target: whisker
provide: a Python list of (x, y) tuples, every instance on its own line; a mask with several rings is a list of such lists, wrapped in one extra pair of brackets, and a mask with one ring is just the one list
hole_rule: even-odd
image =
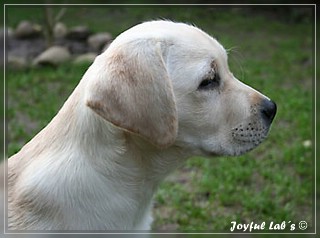
[(228, 53), (233, 53), (231, 54), (230, 55), (232, 60), (234, 60), (234, 61), (239, 68), (240, 70), (240, 77), (241, 81), (245, 81), (245, 72), (243, 67), (242, 66), (241, 62), (242, 62), (244, 58), (243, 54), (239, 51), (238, 52), (239, 47), (235, 46), (232, 47), (226, 50), (228, 55), (230, 54)]

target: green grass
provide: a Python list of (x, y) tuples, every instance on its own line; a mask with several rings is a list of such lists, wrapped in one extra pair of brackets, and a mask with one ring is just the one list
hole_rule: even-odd
[[(163, 183), (155, 196), (154, 229), (173, 229), (181, 231), (229, 231), (232, 220), (244, 223), (270, 221), (276, 222), (289, 221), (297, 223), (301, 220), (307, 221), (312, 231), (312, 201), (314, 160), (312, 147), (304, 147), (304, 141), (313, 139), (313, 49), (312, 24), (308, 22), (295, 23), (281, 18), (273, 18), (236, 9), (220, 9), (173, 7), (168, 8), (160, 7), (118, 7), (114, 8), (69, 8), (63, 20), (70, 27), (84, 23), (94, 31), (109, 31), (115, 36), (136, 23), (151, 19), (165, 18), (192, 23), (200, 27), (215, 37), (227, 48), (233, 48), (229, 54), (230, 66), (235, 75), (244, 82), (261, 91), (277, 102), (278, 111), (268, 139), (259, 147), (246, 155), (235, 158), (217, 158), (211, 159), (191, 158), (184, 167), (174, 173)], [(6, 110), (8, 132), (7, 136), (9, 156), (16, 152), (43, 127), (48, 123), (77, 84), (88, 66), (63, 65), (57, 68), (32, 69), (20, 71), (9, 70), (6, 79), (8, 98), (8, 106)], [(11, 26), (16, 26), (21, 19), (28, 19), (41, 23), (41, 9), (10, 7), (7, 11), (7, 23)]]

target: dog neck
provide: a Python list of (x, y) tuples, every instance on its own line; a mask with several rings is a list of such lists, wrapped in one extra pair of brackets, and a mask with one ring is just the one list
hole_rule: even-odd
[[(33, 221), (22, 224), (20, 228), (48, 229), (149, 229), (151, 221), (149, 214), (153, 195), (160, 182), (173, 170), (184, 162), (186, 156), (179, 147), (172, 146), (166, 149), (160, 150), (138, 136), (127, 132), (114, 126), (95, 113), (82, 102), (73, 99), (67, 101), (57, 115), (40, 133), (17, 154), (11, 158), (9, 164), (11, 189), (13, 189), (20, 173), (29, 174), (28, 179), (19, 184), (19, 192), (13, 195), (16, 201), (33, 201), (30, 205), (36, 205), (36, 211), (43, 208), (50, 209), (55, 209), (33, 217), (36, 221), (43, 221), (32, 227)], [(62, 223), (58, 220), (62, 216), (68, 223)], [(12, 220), (12, 224), (19, 223), (19, 220)], [(46, 207), (46, 204), (53, 204), (52, 208)], [(78, 93), (76, 89), (71, 97)], [(16, 166), (17, 161), (24, 162)], [(114, 221), (123, 221), (115, 224)], [(82, 214), (86, 214), (85, 219)]]
[[(84, 153), (88, 154), (88, 158), (90, 158), (90, 162), (97, 171), (107, 177), (114, 178), (121, 177), (122, 182), (126, 179), (130, 184), (136, 183), (137, 187), (141, 183), (153, 183), (151, 187), (156, 187), (165, 177), (178, 167), (182, 165), (187, 158), (187, 152), (178, 146), (173, 145), (165, 149), (159, 149), (142, 138), (138, 135), (128, 132), (111, 124), (92, 111), (90, 108), (86, 107), (81, 109), (87, 111), (79, 114), (84, 115), (80, 123), (85, 123), (87, 124), (79, 127), (86, 131), (78, 132), (82, 134), (82, 139), (79, 143), (90, 143), (90, 146), (80, 145), (80, 148), (88, 148)], [(94, 121), (94, 127), (92, 127), (92, 121)]]

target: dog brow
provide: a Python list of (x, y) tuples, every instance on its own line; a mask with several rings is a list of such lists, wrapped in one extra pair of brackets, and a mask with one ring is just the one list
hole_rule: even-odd
[(217, 64), (217, 63), (215, 59), (213, 60), (212, 61), (210, 65), (212, 69), (216, 72), (218, 67)]

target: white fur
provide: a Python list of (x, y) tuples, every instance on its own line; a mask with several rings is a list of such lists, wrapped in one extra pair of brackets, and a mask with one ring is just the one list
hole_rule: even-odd
[[(15, 155), (9, 159), (9, 229), (14, 230), (150, 230), (152, 219), (151, 215), (152, 197), (159, 183), (173, 170), (182, 164), (189, 156), (198, 155), (212, 157), (216, 155), (235, 155), (243, 153), (255, 147), (266, 136), (267, 128), (262, 127), (262, 120), (257, 112), (258, 104), (266, 97), (235, 79), (228, 69), (226, 52), (222, 46), (214, 39), (195, 27), (184, 24), (165, 21), (153, 21), (138, 25), (119, 35), (106, 51), (98, 57), (85, 74), (81, 81), (54, 119)], [(262, 130), (260, 137), (255, 137), (247, 143), (239, 142), (235, 128), (246, 125), (250, 122), (256, 124), (256, 130)], [(214, 70), (218, 71), (221, 78), (221, 84), (218, 89), (200, 91), (198, 87), (205, 76), (211, 77)], [(212, 68), (213, 61), (216, 68)]]

